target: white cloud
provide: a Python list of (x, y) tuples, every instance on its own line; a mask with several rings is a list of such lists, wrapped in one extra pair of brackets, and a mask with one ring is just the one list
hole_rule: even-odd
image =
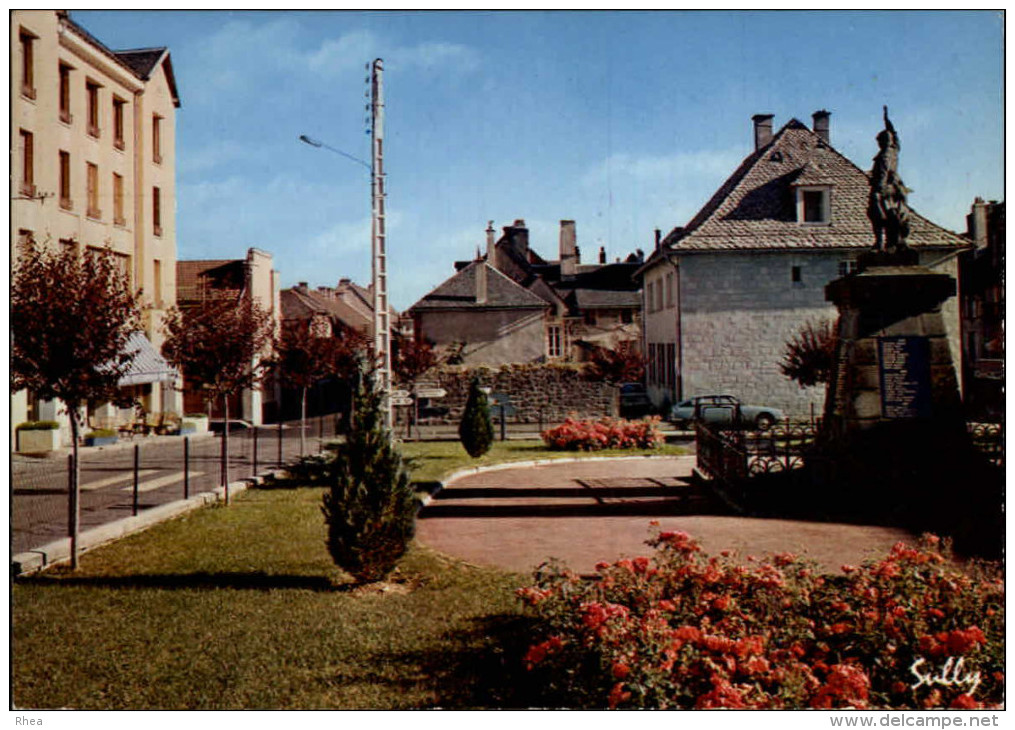
[(651, 183), (697, 179), (702, 177), (727, 176), (737, 167), (743, 156), (743, 149), (707, 150), (662, 156), (635, 156), (623, 153), (615, 154), (596, 164), (583, 175), (580, 182), (587, 187), (597, 187), (607, 183), (611, 184), (628, 182)]
[(405, 70), (416, 69), (427, 72), (452, 68), (460, 70), (472, 70), (478, 66), (479, 55), (473, 48), (459, 44), (443, 42), (424, 42), (413, 45), (399, 45), (388, 42), (367, 29), (349, 32), (337, 38), (324, 41), (319, 48), (305, 55), (305, 63), (314, 72), (331, 75), (358, 69), (366, 70), (364, 64), (378, 57), (384, 57), (386, 67)]

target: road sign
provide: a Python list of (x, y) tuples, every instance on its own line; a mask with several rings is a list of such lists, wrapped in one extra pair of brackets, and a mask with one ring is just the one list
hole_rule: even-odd
[(405, 390), (392, 390), (390, 394), (391, 398), (405, 399), (410, 397), (409, 391)]
[(417, 389), (415, 394), (417, 398), (441, 398), (447, 396), (447, 391), (442, 388), (425, 388), (421, 389)]
[(413, 404), (413, 399), (406, 397), (401, 397), (393, 396), (388, 400), (392, 406), (408, 406)]

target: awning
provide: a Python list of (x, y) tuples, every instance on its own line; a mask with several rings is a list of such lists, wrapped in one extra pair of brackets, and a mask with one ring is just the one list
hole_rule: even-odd
[(118, 385), (122, 387), (157, 382), (172, 382), (178, 377), (178, 373), (161, 355), (142, 332), (134, 332), (130, 336), (125, 347), (127, 353), (135, 352), (135, 356), (127, 373), (119, 379)]

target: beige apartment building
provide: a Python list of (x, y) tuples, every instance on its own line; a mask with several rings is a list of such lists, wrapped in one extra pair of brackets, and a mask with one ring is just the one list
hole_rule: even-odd
[[(11, 261), (14, 266), (20, 249), (31, 239), (39, 245), (77, 247), (79, 251), (109, 247), (131, 277), (133, 287), (143, 289), (147, 311), (143, 331), (131, 339), (142, 349), (131, 372), (122, 382), (149, 412), (181, 412), (182, 400), (173, 386), (175, 376), (158, 354), (162, 340), (161, 323), (166, 309), (176, 304), (175, 155), (175, 113), (180, 104), (168, 49), (160, 48), (112, 51), (74, 22), (65, 11), (13, 11), (10, 16), (11, 215), (10, 220)], [(38, 401), (29, 392), (12, 393), (11, 424), (40, 419), (67, 421), (58, 404)], [(115, 416), (108, 405), (89, 413), (90, 420)]]

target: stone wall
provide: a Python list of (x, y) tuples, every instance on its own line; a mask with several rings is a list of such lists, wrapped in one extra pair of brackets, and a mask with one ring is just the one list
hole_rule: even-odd
[(586, 379), (583, 368), (550, 364), (546, 365), (507, 365), (496, 368), (446, 367), (424, 379), (428, 382), (436, 384), (448, 392), (445, 397), (432, 401), (432, 405), (448, 409), (446, 416), (435, 420), (440, 423), (459, 423), (462, 414), (472, 378), (478, 374), (482, 386), (491, 388), (492, 392), (507, 394), (516, 413), (507, 415), (506, 420), (515, 423), (557, 423), (569, 416), (594, 418), (617, 415), (619, 403), (618, 389), (610, 384)]

